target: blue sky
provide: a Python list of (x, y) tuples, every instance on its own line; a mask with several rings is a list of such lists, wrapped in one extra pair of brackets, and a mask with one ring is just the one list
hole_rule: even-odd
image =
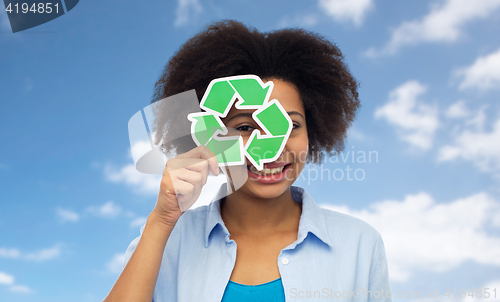
[[(425, 300), (429, 290), (496, 287), (500, 299), (500, 112), (498, 95), (500, 86), (500, 0), (440, 0), (424, 1), (336, 0), (300, 1), (217, 1), (191, 0), (142, 2), (122, 0), (81, 1), (71, 12), (46, 24), (15, 34), (11, 33), (6, 11), (0, 12), (0, 193), (0, 301), (101, 301), (118, 277), (122, 255), (155, 204), (159, 177), (134, 172), (126, 124), (132, 115), (149, 104), (155, 82), (167, 61), (184, 42), (214, 20), (235, 19), (263, 31), (289, 27), (303, 27), (334, 40), (343, 52), (352, 72), (359, 81), (362, 106), (349, 135), (344, 154), (318, 167), (308, 167), (297, 184), (306, 188), (318, 204), (362, 218), (377, 228), (383, 236), (388, 256), (393, 292), (422, 290), (423, 297), (409, 300)], [(347, 169), (358, 170), (358, 180), (347, 178)], [(359, 157), (372, 151), (372, 162), (363, 162)], [(313, 176), (323, 168), (323, 178)]]

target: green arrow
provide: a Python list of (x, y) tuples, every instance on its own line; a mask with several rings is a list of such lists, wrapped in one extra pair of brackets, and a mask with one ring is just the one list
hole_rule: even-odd
[(206, 98), (202, 100), (202, 104), (205, 108), (210, 109), (223, 115), (230, 104), (235, 92), (234, 90), (228, 82), (229, 81), (222, 81), (216, 82), (211, 86), (209, 93)]
[(253, 164), (260, 170), (263, 164), (262, 161), (271, 159), (275, 157), (278, 153), (285, 137), (284, 136), (278, 137), (270, 137), (258, 138), (256, 134), (255, 136), (250, 137), (250, 142), (247, 142), (246, 152), (253, 160)]
[(241, 97), (243, 102), (238, 105), (240, 106), (258, 106), (263, 105), (266, 99), (270, 86), (263, 88), (257, 80), (252, 78), (247, 79), (237, 79), (229, 81)]
[(282, 112), (275, 101), (268, 106), (268, 107), (261, 111), (256, 114), (257, 119), (261, 122), (264, 127), (268, 130), (270, 135), (275, 136), (279, 136), (286, 135), (291, 126), (288, 120), (284, 114), (288, 114), (286, 112)]
[(224, 163), (241, 162), (242, 160), (241, 151), (239, 142), (239, 138), (232, 140), (217, 140), (213, 137), (207, 145), (208, 148), (215, 154), (217, 159), (219, 163)]
[(217, 130), (223, 131), (223, 129), (220, 125), (216, 118), (211, 114), (199, 115), (195, 115), (191, 114), (187, 116), (195, 125), (191, 127), (194, 129), (194, 134), (200, 145), (205, 145), (214, 135)]

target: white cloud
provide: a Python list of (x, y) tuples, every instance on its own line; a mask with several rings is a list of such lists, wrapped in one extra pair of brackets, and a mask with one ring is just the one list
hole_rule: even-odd
[(14, 278), (14, 277), (10, 275), (3, 272), (0, 272), (0, 284), (9, 285), (13, 284), (15, 279)]
[(423, 192), (415, 195), (407, 195), (403, 201), (388, 200), (372, 204), (369, 208), (361, 210), (352, 210), (345, 206), (322, 205), (323, 207), (357, 217), (369, 223), (377, 229), (383, 237), (388, 259), (391, 280), (398, 282), (408, 281), (416, 270), (424, 270), (434, 272), (442, 272), (450, 270), (469, 260), (482, 264), (492, 266), (500, 266), (500, 237), (496, 237), (487, 233), (487, 228), (494, 226), (499, 226), (497, 218), (500, 213), (500, 203), (487, 194), (482, 192), (450, 203), (435, 203), (433, 199), (429, 194)]
[(60, 222), (64, 223), (65, 222), (75, 222), (79, 221), (79, 216), (77, 213), (70, 210), (59, 208), (57, 208), (56, 211), (57, 215), (59, 218)]
[(146, 223), (147, 219), (147, 217), (137, 217), (130, 223), (130, 227), (133, 228), (140, 227)]
[(463, 78), (459, 87), (460, 89), (475, 88), (481, 90), (500, 88), (500, 48), (496, 52), (477, 58), (475, 62), (470, 66), (459, 69), (455, 71), (455, 75)]
[(9, 290), (13, 292), (24, 293), (30, 293), (33, 291), (30, 288), (24, 285), (14, 285), (9, 288)]
[(481, 109), (476, 117), (468, 122), (476, 124), (476, 129), (466, 129), (460, 132), (454, 139), (454, 143), (440, 148), (438, 156), (438, 161), (453, 161), (458, 159), (462, 159), (473, 162), (481, 171), (488, 172), (496, 172), (500, 171), (500, 119), (497, 120), (490, 131), (484, 131), (482, 125), (485, 119), (484, 114)]
[(0, 248), (0, 257), (7, 258), (19, 258), (21, 255), (20, 251), (18, 249), (12, 248), (9, 249), (5, 248)]
[(9, 290), (13, 292), (24, 293), (31, 293), (32, 291), (30, 288), (24, 285), (18, 285), (14, 284), (15, 279), (13, 276), (6, 273), (0, 271), (0, 285), (10, 285)]
[(493, 14), (500, 6), (500, 0), (484, 0), (480, 1), (460, 0), (448, 0), (444, 1), (434, 1), (428, 14), (417, 20), (403, 22), (400, 26), (393, 30), (391, 38), (385, 47), (380, 50), (371, 48), (365, 53), (372, 57), (384, 54), (394, 54), (402, 47), (406, 45), (414, 45), (429, 42), (452, 42), (458, 40), (462, 35), (462, 28), (468, 23), (477, 19), (483, 19)]
[(39, 261), (43, 261), (59, 257), (61, 255), (61, 251), (59, 246), (53, 246), (55, 247), (44, 249), (42, 249), (38, 251), (26, 254), (24, 257), (26, 260)]
[(104, 168), (104, 173), (107, 179), (108, 180), (117, 183), (123, 183), (132, 187), (133, 190), (140, 194), (153, 195), (157, 195), (158, 193), (161, 179), (161, 175), (151, 174), (146, 174), (138, 172), (133, 163), (125, 166), (118, 170), (111, 168), (108, 164)]
[(476, 114), (469, 119), (465, 121), (465, 125), (467, 126), (471, 126), (478, 131), (483, 131), (486, 122), (487, 116), (486, 118), (485, 110), (487, 109), (488, 105), (483, 105), (477, 112)]
[(32, 291), (30, 288), (24, 285), (18, 285), (14, 284), (15, 279), (13, 276), (6, 273), (0, 271), (0, 285), (10, 285), (9, 290), (13, 292), (26, 293), (31, 293)]
[(21, 259), (31, 261), (43, 261), (55, 258), (60, 256), (61, 252), (61, 248), (57, 245), (51, 248), (41, 249), (35, 252), (27, 253), (22, 253), (19, 249), (15, 248), (0, 248), (0, 257), (15, 259)]
[(353, 125), (352, 126), (348, 128), (347, 137), (350, 138), (360, 141), (363, 141), (367, 139), (368, 138), (364, 133), (359, 130)]
[(449, 106), (445, 113), (445, 116), (449, 118), (462, 118), (466, 117), (470, 115), (470, 112), (466, 105), (464, 100), (460, 100), (455, 103)]
[(426, 91), (426, 87), (416, 81), (408, 81), (391, 91), (389, 95), (389, 101), (383, 106), (376, 109), (375, 114), (375, 118), (384, 118), (389, 123), (395, 126), (398, 136), (403, 140), (423, 150), (427, 150), (431, 148), (434, 134), (439, 124), (437, 108), (427, 105), (417, 98)]
[(341, 22), (353, 22), (356, 26), (360, 26), (363, 22), (366, 14), (373, 6), (373, 0), (319, 0), (318, 3), (320, 9), (330, 16), (335, 20)]
[(118, 216), (118, 215), (122, 213), (122, 210), (120, 206), (112, 202), (114, 201), (108, 201), (102, 205), (97, 207), (92, 206), (87, 208), (87, 211), (95, 216), (106, 218), (114, 218)]
[[(109, 201), (99, 206), (91, 206), (86, 208), (85, 212), (90, 214), (93, 216), (109, 219), (115, 218), (119, 216), (128, 217), (133, 219), (131, 223), (131, 227), (135, 227), (138, 223), (141, 225), (145, 223), (146, 218), (142, 217), (134, 218), (136, 215), (131, 211), (125, 210), (123, 209), (112, 201)], [(58, 208), (57, 213), (61, 222), (75, 222), (80, 220), (80, 218), (89, 218), (85, 213), (81, 215), (73, 211), (64, 209)], [(13, 249), (9, 250), (4, 249), (3, 251), (0, 247), (0, 256), (4, 255), (16, 253), (17, 250)], [(143, 219), (144, 223), (140, 224)]]
[(115, 254), (111, 260), (106, 263), (106, 266), (109, 272), (114, 273), (119, 273), (121, 272), (123, 267), (123, 263), (125, 255), (124, 253), (118, 253), (120, 254)]
[(177, 27), (183, 26), (188, 24), (194, 19), (200, 15), (203, 9), (201, 5), (198, 0), (178, 0), (178, 4), (176, 12), (176, 19), (174, 25)]
[(151, 151), (151, 144), (149, 141), (139, 140), (135, 141), (131, 147), (129, 157), (133, 159), (135, 156), (136, 160), (133, 161), (136, 161), (138, 160), (147, 153)]
[(319, 20), (318, 16), (315, 14), (301, 14), (293, 17), (285, 16), (281, 18), (279, 25), (280, 28), (291, 27), (305, 27), (312, 26), (317, 24)]

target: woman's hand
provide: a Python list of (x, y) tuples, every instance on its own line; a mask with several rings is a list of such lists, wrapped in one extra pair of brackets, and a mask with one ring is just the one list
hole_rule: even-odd
[(210, 170), (217, 175), (219, 174), (218, 161), (212, 152), (203, 145), (169, 160), (166, 165), (161, 183), (156, 205), (149, 216), (139, 241), (127, 264), (110, 292), (104, 301), (152, 301), (154, 290), (164, 253), (165, 246), (178, 219), (182, 214), (186, 210), (197, 200), (206, 181)]
[(211, 170), (215, 175), (219, 175), (218, 161), (212, 152), (206, 146), (199, 146), (168, 161), (164, 170), (157, 201), (152, 213), (158, 217), (162, 222), (173, 227), (181, 215), (195, 203), (201, 192), (202, 187), (206, 184), (208, 175)]

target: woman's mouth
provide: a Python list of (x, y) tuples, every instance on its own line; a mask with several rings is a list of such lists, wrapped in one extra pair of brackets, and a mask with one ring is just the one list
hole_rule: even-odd
[(284, 166), (273, 168), (265, 168), (261, 171), (257, 170), (253, 165), (249, 167), (249, 170), (254, 173), (262, 176), (269, 175), (281, 174), (283, 170), (286, 166)]
[(284, 163), (277, 166), (277, 164), (272, 164), (268, 167), (264, 166), (264, 168), (260, 171), (256, 169), (253, 165), (247, 166), (249, 176), (253, 179), (259, 182), (268, 184), (282, 181), (286, 176), (286, 172), (291, 168), (291, 164)]

